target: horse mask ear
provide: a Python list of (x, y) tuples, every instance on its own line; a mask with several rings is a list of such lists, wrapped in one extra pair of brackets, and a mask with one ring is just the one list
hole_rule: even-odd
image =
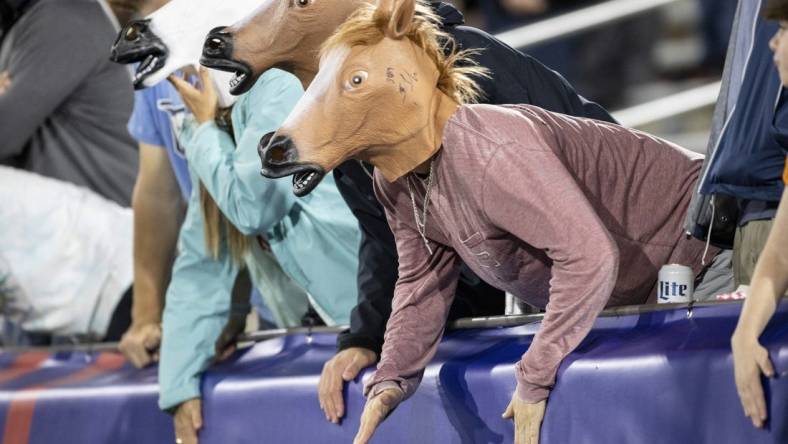
[(412, 25), (415, 14), (416, 4), (416, 0), (379, 0), (377, 8), (377, 13), (382, 15), (383, 18), (388, 17), (388, 24), (386, 28), (386, 36), (395, 39), (401, 39), (407, 35)]

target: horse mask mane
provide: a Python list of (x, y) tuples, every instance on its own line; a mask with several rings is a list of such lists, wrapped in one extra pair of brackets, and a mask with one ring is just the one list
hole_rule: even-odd
[(480, 92), (472, 77), (486, 73), (470, 60), (468, 52), (446, 54), (444, 44), (454, 45), (451, 37), (440, 30), (438, 18), (424, 2), (413, 0), (381, 0), (379, 4), (362, 6), (325, 44), (321, 52), (319, 72), (289, 117), (276, 133), (264, 136), (260, 144), (264, 175), (273, 178), (293, 175), (294, 194), (302, 196), (312, 191), (326, 173), (349, 158), (364, 160), (379, 169), (388, 180), (393, 181), (427, 161), (440, 148), (444, 124), (460, 104), (475, 101)]
[[(207, 34), (214, 28), (226, 23), (231, 23), (241, 19), (258, 4), (259, 0), (173, 0), (143, 20), (134, 20), (124, 26), (113, 45), (111, 59), (116, 62), (125, 64), (138, 63), (134, 79), (134, 84), (136, 89), (152, 86), (164, 80), (171, 74), (182, 67), (199, 65), (203, 43)], [(229, 74), (213, 72), (213, 77), (218, 89), (222, 106), (229, 106), (234, 100), (229, 93), (228, 81), (232, 78)]]

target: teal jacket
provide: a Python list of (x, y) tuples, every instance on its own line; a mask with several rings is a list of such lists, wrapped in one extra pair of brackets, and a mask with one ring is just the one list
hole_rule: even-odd
[(250, 92), (239, 99), (232, 112), (235, 139), (212, 123), (187, 123), (179, 140), (185, 149), (194, 187), (179, 238), (179, 251), (168, 290), (163, 318), (163, 335), (159, 375), (161, 408), (167, 410), (186, 400), (200, 397), (200, 375), (214, 359), (214, 345), (229, 315), (231, 290), (239, 268), (224, 248), (218, 260), (211, 259), (206, 250), (199, 198), (198, 179), (202, 182), (226, 217), (245, 235), (264, 235), (268, 240), (272, 251), (285, 273), (298, 287), (275, 275), (276, 263), (255, 245), (245, 259), (253, 280), (281, 327), (296, 326), (307, 308), (306, 297), (329, 325), (348, 324), (350, 313), (357, 300), (356, 282), (360, 234), (356, 220), (341, 197), (330, 174), (307, 198), (295, 198), (290, 180), (271, 180), (261, 176), (257, 145), (264, 134), (277, 129), (302, 95), (302, 86), (296, 78), (282, 71), (270, 70), (262, 76)]

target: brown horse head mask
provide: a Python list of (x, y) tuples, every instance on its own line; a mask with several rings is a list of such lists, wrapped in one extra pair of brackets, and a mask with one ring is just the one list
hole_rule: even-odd
[(469, 76), (482, 72), (479, 68), (462, 63), (463, 68), (457, 67), (456, 62), (467, 60), (464, 53), (445, 56), (442, 45), (450, 38), (438, 29), (438, 19), (426, 4), (413, 0), (381, 0), (377, 7), (371, 5), (363, 6), (327, 41), (321, 52), (319, 72), (289, 117), (277, 132), (263, 137), (260, 146), (264, 175), (273, 178), (294, 174), (294, 192), (298, 195), (308, 194), (326, 173), (344, 161), (353, 158), (369, 162), (381, 171), (388, 180), (393, 181), (428, 160), (440, 148), (443, 126), (459, 104), (476, 98), (478, 89)]
[(317, 72), (318, 54), (321, 45), (350, 15), (362, 5), (367, 4), (370, 0), (263, 0), (260, 5), (250, 16), (233, 26), (216, 28), (206, 38), (201, 62), (206, 66), (237, 73), (231, 89), (233, 94), (242, 94), (248, 91), (263, 72), (274, 67), (288, 71), (298, 76), (306, 88)]

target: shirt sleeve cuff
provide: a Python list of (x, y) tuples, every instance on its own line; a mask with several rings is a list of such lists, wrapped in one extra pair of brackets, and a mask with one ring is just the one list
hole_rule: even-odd
[(162, 411), (174, 413), (174, 409), (184, 402), (192, 399), (196, 399), (201, 397), (199, 378), (193, 378), (193, 379), (178, 387), (166, 389), (160, 387), (159, 406)]
[(366, 387), (366, 395), (369, 400), (373, 398), (381, 393), (386, 390), (396, 390), (399, 395), (399, 402), (403, 399), (405, 394), (399, 384), (394, 381), (385, 381)]
[(518, 362), (516, 366), (516, 375), (517, 383), (516, 392), (519, 399), (527, 403), (532, 404), (537, 403), (548, 398), (551, 390), (551, 387), (537, 385), (527, 381), (525, 372), (522, 366), (522, 362)]
[(402, 377), (394, 375), (389, 371), (378, 369), (367, 383), (364, 390), (364, 395), (370, 398), (378, 394), (383, 390), (395, 388), (401, 393), (400, 401), (408, 398), (415, 392), (419, 385), (424, 372), (422, 370), (415, 375), (410, 377)]

